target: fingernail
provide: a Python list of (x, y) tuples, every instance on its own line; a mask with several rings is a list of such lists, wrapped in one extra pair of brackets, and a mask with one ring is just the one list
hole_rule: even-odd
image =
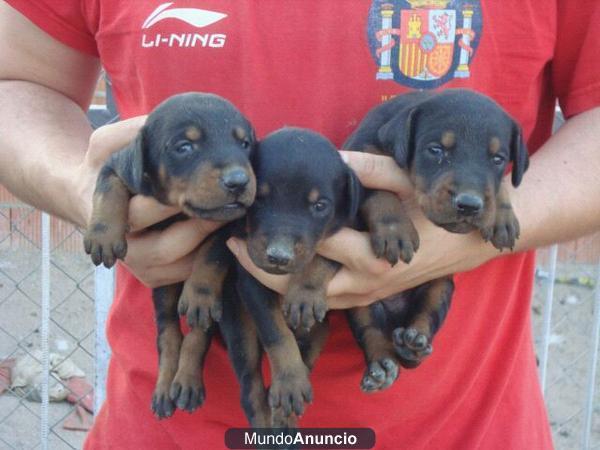
[(229, 238), (226, 243), (231, 252), (235, 255), (238, 256), (239, 252), (239, 244), (238, 240), (234, 238)]
[(349, 157), (347, 152), (342, 150), (342, 151), (339, 152), (341, 157), (344, 162), (344, 163), (348, 164), (349, 162)]

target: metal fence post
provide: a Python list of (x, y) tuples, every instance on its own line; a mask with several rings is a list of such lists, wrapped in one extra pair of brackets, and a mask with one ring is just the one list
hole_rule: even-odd
[[(109, 309), (113, 299), (115, 283), (115, 273), (114, 269), (108, 270), (101, 266), (96, 268), (94, 276), (95, 284), (95, 312), (96, 324), (95, 347), (96, 352), (95, 359), (96, 367), (94, 413), (97, 414), (105, 397), (107, 372), (110, 356), (110, 350), (105, 333), (106, 321)], [(119, 117), (112, 92), (111, 83), (109, 78), (105, 76), (106, 88), (106, 105), (90, 109), (88, 112), (88, 117), (93, 128), (97, 128), (104, 125), (118, 121)]]
[(550, 267), (548, 281), (547, 279), (548, 286), (545, 299), (543, 317), (540, 361), (539, 365), (540, 377), (542, 391), (545, 395), (547, 368), (549, 352), (550, 333), (552, 317), (552, 305), (554, 294), (554, 288), (556, 276), (556, 266), (558, 254), (558, 245), (556, 244), (550, 247)]
[(105, 398), (107, 371), (111, 352), (107, 340), (105, 331), (108, 312), (113, 299), (114, 291), (114, 269), (108, 269), (100, 266), (95, 269), (94, 282), (95, 280), (95, 310), (96, 324), (95, 347), (96, 372), (94, 392), (94, 413), (97, 414)]
[(50, 298), (50, 216), (46, 213), (41, 213), (41, 244), (42, 248), (41, 261), (41, 290), (42, 294), (41, 305), (41, 316), (40, 345), (42, 356), (42, 376), (41, 389), (40, 428), (40, 445), (42, 450), (48, 450), (49, 426), (49, 382), (50, 378), (49, 349)]

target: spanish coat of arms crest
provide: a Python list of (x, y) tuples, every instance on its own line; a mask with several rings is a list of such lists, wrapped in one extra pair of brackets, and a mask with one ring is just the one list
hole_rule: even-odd
[(378, 67), (375, 77), (380, 80), (394, 80), (401, 84), (416, 88), (434, 88), (454, 78), (468, 78), (470, 74), (470, 64), (481, 36), (482, 22), (479, 1), (451, 0), (374, 0), (369, 15), (368, 36), (370, 48)]

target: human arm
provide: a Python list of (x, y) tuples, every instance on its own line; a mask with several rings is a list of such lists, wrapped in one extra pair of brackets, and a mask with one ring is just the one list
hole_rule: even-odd
[[(91, 198), (97, 174), (103, 162), (109, 154), (123, 147), (132, 139), (145, 119), (140, 117), (92, 131), (85, 114), (90, 102), (99, 72), (100, 65), (97, 58), (77, 51), (51, 38), (4, 2), (0, 2), (0, 182), (23, 201), (80, 226), (85, 226), (91, 211)], [(191, 270), (191, 251), (217, 225), (208, 221), (192, 220), (176, 224), (162, 232), (139, 231), (173, 214), (176, 210), (160, 205), (152, 199), (137, 196), (131, 200), (129, 223), (133, 233), (128, 236), (129, 251), (125, 262), (140, 280), (151, 287), (185, 279)]]
[[(511, 201), (521, 226), (521, 235), (513, 252), (517, 252), (576, 238), (600, 229), (600, 127), (600, 107), (574, 116), (532, 156), (530, 168), (518, 189), (511, 188)], [(419, 212), (413, 209), (410, 214), (420, 235), (420, 247), (410, 264), (398, 264), (392, 268), (384, 261), (376, 259), (371, 252), (368, 235), (347, 228), (324, 241), (319, 250), (322, 255), (342, 263), (343, 266), (328, 286), (328, 300), (330, 308), (344, 308), (365, 304), (444, 275), (472, 269), (506, 252), (500, 253), (489, 243), (485, 243), (477, 232), (463, 235), (449, 233), (427, 221)], [(394, 191), (405, 197), (409, 191), (406, 175), (387, 157), (358, 153), (345, 152), (349, 163), (365, 186)], [(279, 291), (285, 291), (287, 278), (269, 275), (252, 266), (242, 242), (238, 242), (238, 258), (251, 273), (268, 286)]]

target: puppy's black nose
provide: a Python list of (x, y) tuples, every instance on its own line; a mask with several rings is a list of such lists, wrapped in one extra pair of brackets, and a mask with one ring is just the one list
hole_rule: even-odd
[(229, 191), (234, 194), (240, 194), (246, 187), (250, 180), (247, 171), (239, 167), (234, 167), (236, 168), (227, 169), (223, 171), (221, 178), (222, 185)]
[(459, 214), (467, 216), (472, 216), (478, 214), (483, 208), (483, 199), (479, 196), (474, 194), (468, 193), (460, 193), (455, 197), (454, 202), (455, 207)]
[(293, 254), (291, 249), (287, 247), (275, 245), (270, 245), (266, 250), (267, 259), (271, 264), (282, 267), (288, 265), (293, 258)]

